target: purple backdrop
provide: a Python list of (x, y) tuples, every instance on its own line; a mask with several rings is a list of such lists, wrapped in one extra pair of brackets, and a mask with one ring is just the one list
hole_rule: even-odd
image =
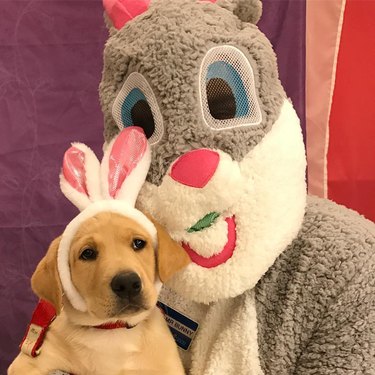
[[(1, 0), (0, 5), (0, 203), (0, 375), (5, 375), (7, 366), (17, 353), (19, 344), (36, 302), (29, 285), (29, 279), (37, 263), (45, 252), (50, 241), (59, 234), (76, 212), (72, 205), (59, 192), (58, 177), (63, 154), (71, 141), (80, 141), (92, 146), (96, 152), (100, 152), (102, 141), (102, 117), (98, 100), (98, 86), (101, 74), (103, 45), (107, 35), (103, 22), (101, 0), (53, 0), (45, 1)], [(273, 42), (279, 58), (281, 78), (288, 93), (292, 98), (302, 119), (304, 119), (305, 0), (264, 0), (264, 13), (260, 26)]]

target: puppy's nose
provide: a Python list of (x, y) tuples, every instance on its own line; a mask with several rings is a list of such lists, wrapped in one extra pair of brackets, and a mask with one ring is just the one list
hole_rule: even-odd
[(212, 178), (220, 162), (220, 157), (218, 153), (214, 151), (206, 149), (198, 149), (189, 152), (183, 155), (176, 160), (171, 169), (170, 176), (176, 181), (184, 185), (196, 188), (203, 188)]
[(140, 278), (137, 274), (132, 272), (133, 273), (119, 273), (112, 279), (111, 284), (111, 288), (116, 295), (121, 298), (128, 298), (135, 297), (140, 294), (142, 287), (142, 283)]

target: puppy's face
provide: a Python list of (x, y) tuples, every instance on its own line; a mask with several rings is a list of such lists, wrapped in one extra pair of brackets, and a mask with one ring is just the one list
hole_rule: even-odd
[(104, 211), (84, 222), (77, 232), (72, 242), (70, 252), (70, 263), (71, 275), (73, 283), (87, 304), (89, 313), (101, 319), (124, 317), (142, 312), (155, 306), (157, 298), (156, 284), (158, 280), (156, 266), (156, 255), (150, 235), (137, 222), (118, 214)]
[[(152, 239), (148, 232), (134, 220), (113, 212), (101, 212), (83, 222), (78, 229), (71, 243), (69, 255), (70, 276), (75, 287), (86, 303), (89, 316), (97, 320), (142, 320), (156, 304), (160, 282), (165, 282), (175, 273), (190, 263), (190, 258), (178, 243), (174, 241), (158, 223), (154, 222), (157, 232), (158, 248), (154, 249)], [(41, 298), (51, 302), (59, 313), (64, 303), (69, 314), (74, 310), (67, 299), (63, 297), (63, 292), (57, 266), (57, 257), (61, 236), (52, 242), (45, 257), (40, 262), (32, 278), (32, 287), (35, 293)]]

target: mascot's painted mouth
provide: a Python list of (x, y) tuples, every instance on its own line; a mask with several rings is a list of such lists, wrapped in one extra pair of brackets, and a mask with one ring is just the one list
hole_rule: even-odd
[(225, 219), (228, 227), (228, 233), (227, 237), (228, 239), (226, 244), (221, 252), (211, 257), (207, 258), (200, 255), (195, 251), (186, 243), (182, 243), (182, 246), (188, 254), (193, 262), (202, 267), (207, 268), (213, 268), (219, 265), (224, 263), (232, 257), (236, 244), (236, 228), (235, 217), (233, 216)]

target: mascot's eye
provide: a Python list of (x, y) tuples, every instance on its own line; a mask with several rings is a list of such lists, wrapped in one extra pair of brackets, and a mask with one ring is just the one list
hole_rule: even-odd
[(215, 130), (227, 129), (242, 126), (257, 125), (261, 123), (262, 119), (261, 112), (256, 94), (253, 71), (249, 61), (243, 53), (238, 49), (232, 46), (221, 46), (213, 48), (208, 52), (203, 61), (200, 74), (200, 90), (203, 115), (206, 124)]
[(162, 137), (163, 131), (162, 117), (154, 94), (150, 86), (144, 77), (140, 74), (135, 72), (130, 74), (127, 79), (115, 100), (112, 110), (112, 113), (117, 125), (121, 129), (132, 126), (142, 127), (151, 145), (158, 143)]
[(155, 124), (153, 116), (152, 111), (145, 96), (140, 89), (134, 88), (127, 96), (123, 102), (121, 109), (121, 113), (122, 123), (126, 126), (133, 126), (131, 125), (142, 127), (148, 139), (150, 139), (154, 133), (155, 129)]

